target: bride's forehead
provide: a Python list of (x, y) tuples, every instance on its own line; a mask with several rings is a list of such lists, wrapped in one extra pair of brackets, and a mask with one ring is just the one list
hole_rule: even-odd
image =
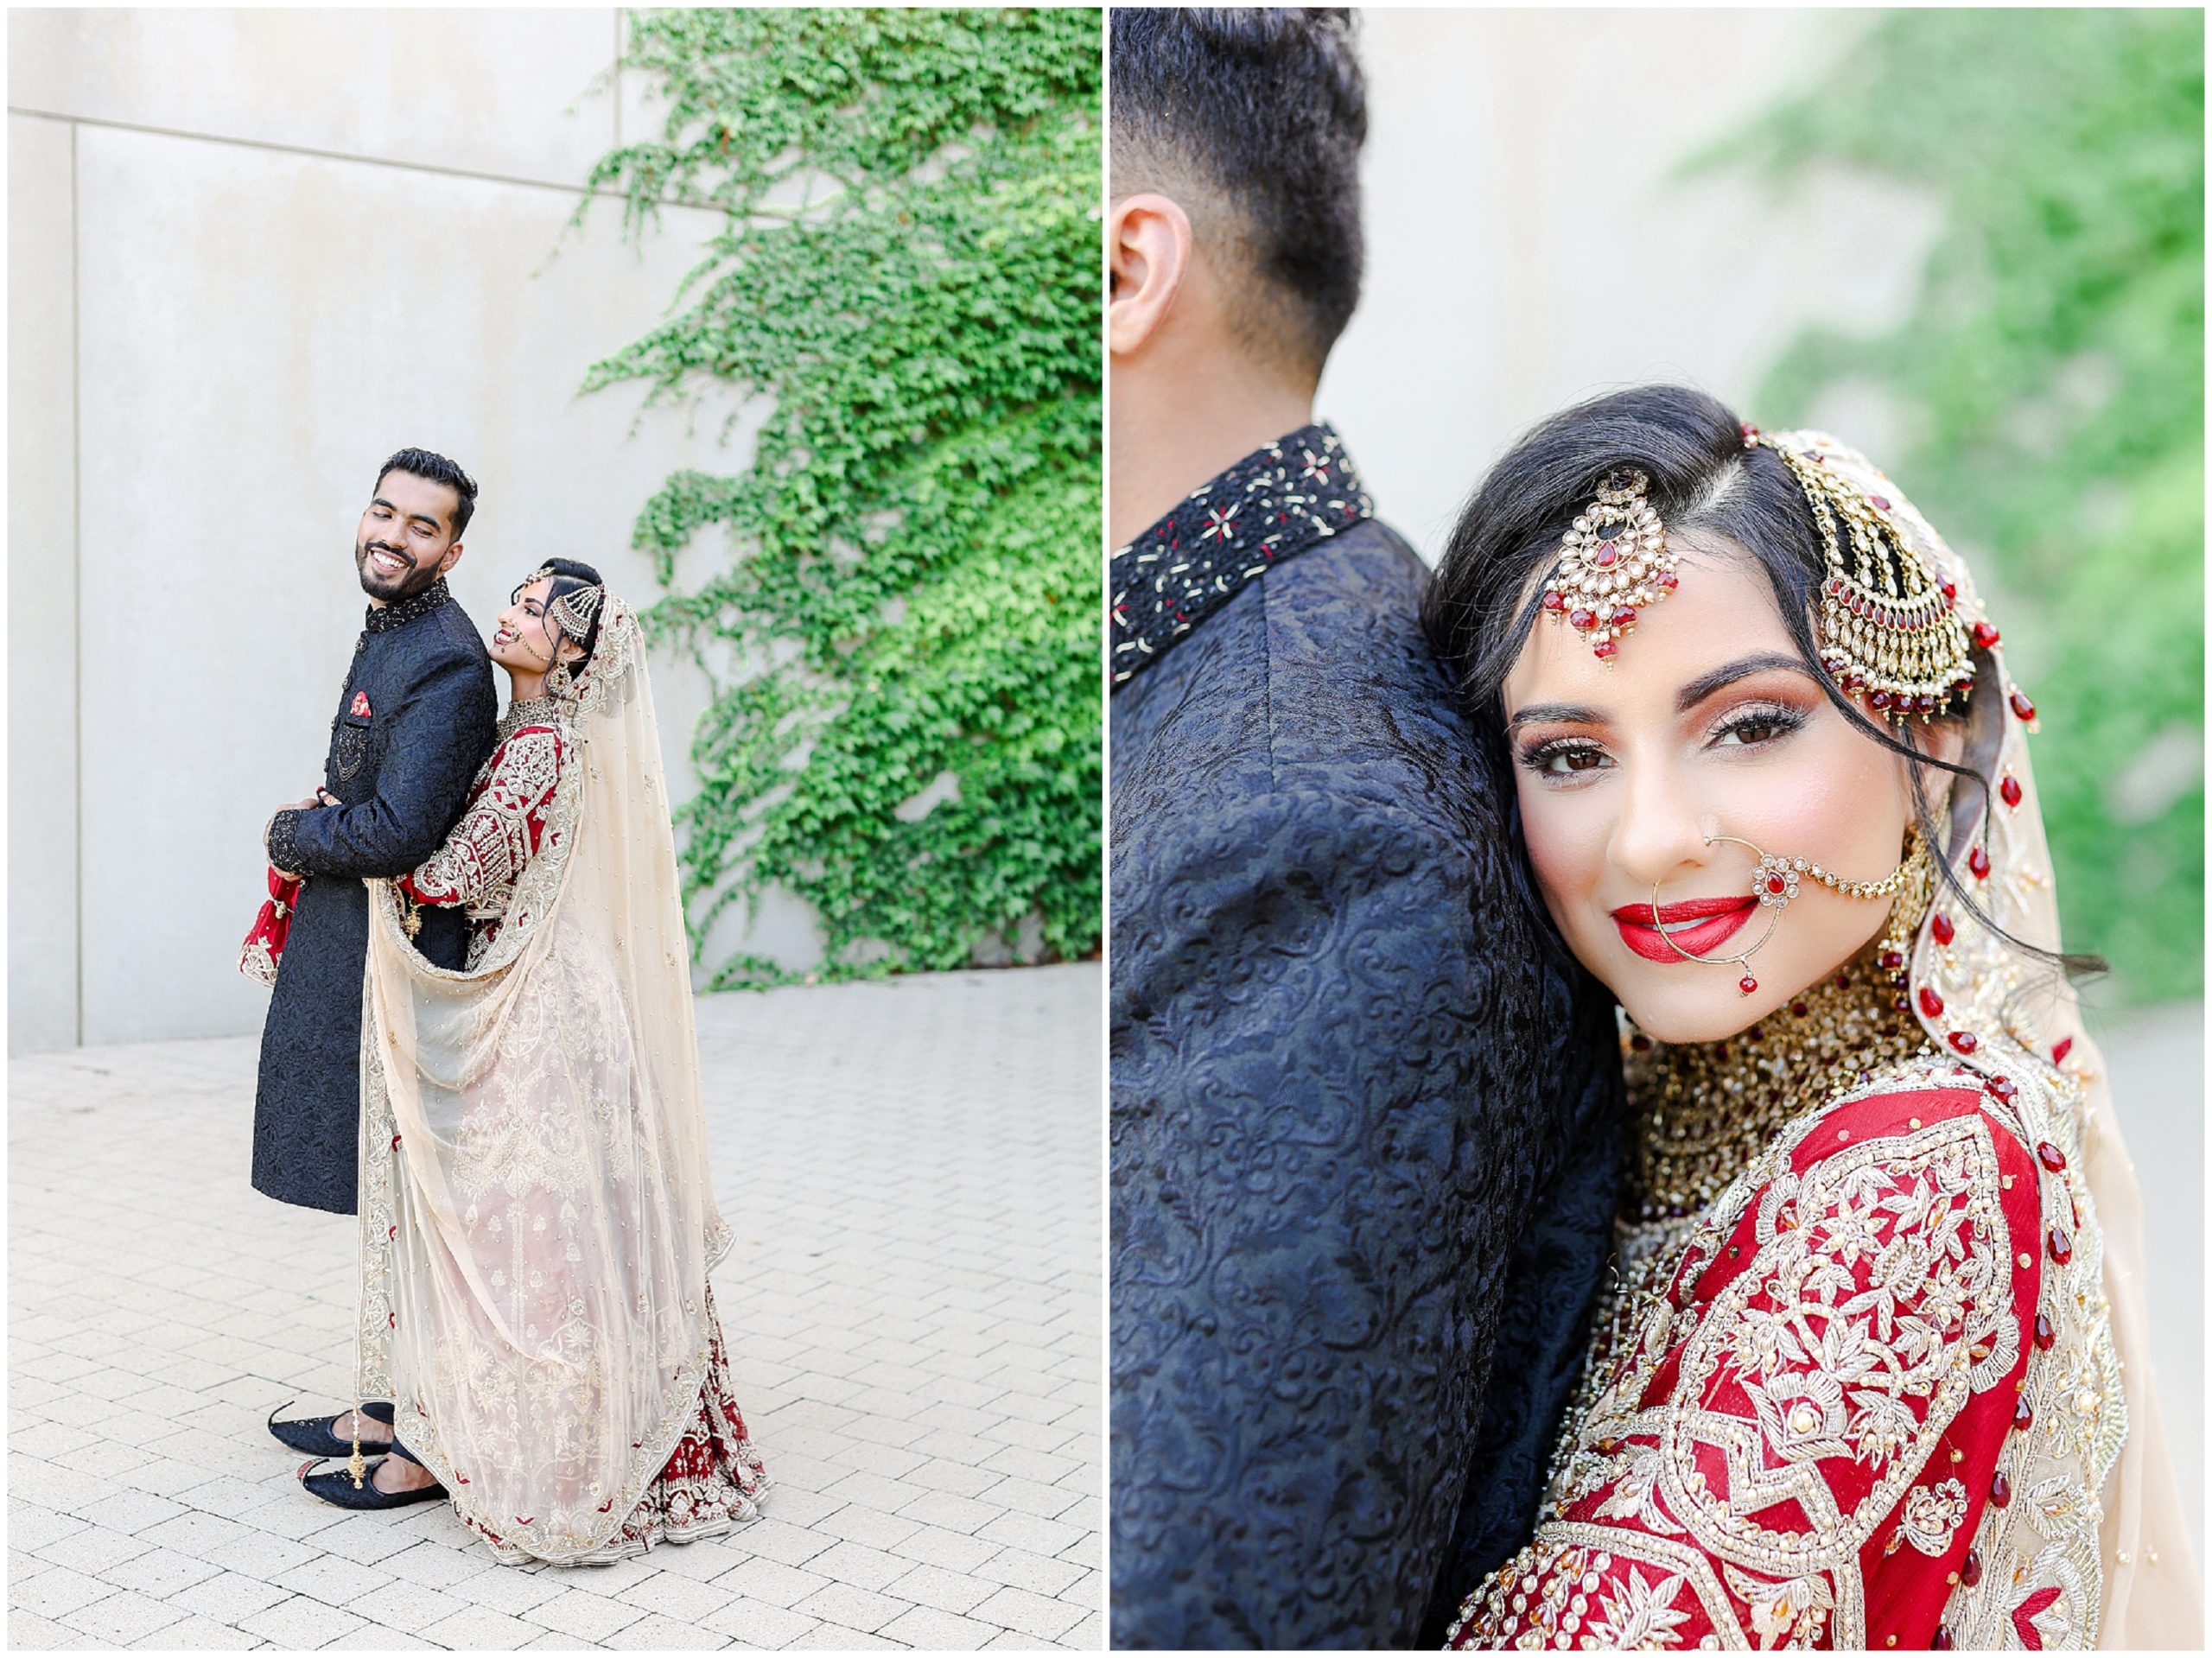
[(1744, 551), (1669, 539), (1680, 580), (1676, 588), (1643, 610), (1610, 660), (1598, 658), (1583, 636), (1562, 618), (1540, 615), (1505, 681), (1508, 710), (1529, 702), (1572, 701), (1585, 704), (1654, 702), (1655, 709), (1672, 710), (1671, 690), (1754, 650), (1797, 653), (1768, 577), (1756, 559)]

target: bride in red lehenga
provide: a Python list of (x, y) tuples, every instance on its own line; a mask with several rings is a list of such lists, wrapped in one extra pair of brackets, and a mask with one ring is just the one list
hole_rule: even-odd
[[(390, 1406), (366, 1405), (350, 1468), (303, 1477), (315, 1494), (346, 1507), (381, 1508), (443, 1495), (502, 1560), (594, 1564), (725, 1531), (757, 1515), (766, 1478), (734, 1400), (708, 1275), (730, 1244), (709, 1181), (684, 924), (653, 707), (635, 616), (589, 567), (556, 559), (524, 581), (490, 647), (514, 681), (514, 696), (461, 820), (440, 851), (407, 879), (371, 883), (359, 1197), (362, 1282), (358, 1338), (359, 1395), (388, 1392)], [(408, 943), (418, 906), (462, 904), (474, 924), (466, 972), (431, 967)]]
[(1611, 1275), (1531, 1542), (1466, 1595), (1450, 1636), (1457, 1647), (1961, 1648), (2202, 1646), (2196, 1578), (2164, 1448), (2145, 1346), (2142, 1221), (2133, 1176), (2061, 956), (2052, 870), (2028, 754), (2037, 710), (2014, 683), (1967, 569), (1882, 473), (1824, 434), (1758, 434), (1703, 393), (1657, 386), (1598, 399), (1540, 427), (1501, 462), (1465, 515), (1430, 600), (1431, 633), (1515, 760), (1519, 816), (1535, 886), (1565, 945), (1621, 1002), (1635, 1146)]

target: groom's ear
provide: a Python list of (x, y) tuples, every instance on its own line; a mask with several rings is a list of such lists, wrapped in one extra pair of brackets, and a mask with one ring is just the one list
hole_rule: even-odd
[(1193, 239), (1189, 217), (1177, 202), (1159, 194), (1137, 194), (1113, 204), (1109, 217), (1109, 348), (1114, 354), (1125, 356), (1141, 350), (1157, 333), (1182, 285), (1192, 258)]
[(464, 550), (462, 542), (455, 540), (441, 559), (437, 568), (441, 575), (448, 572), (461, 559)]

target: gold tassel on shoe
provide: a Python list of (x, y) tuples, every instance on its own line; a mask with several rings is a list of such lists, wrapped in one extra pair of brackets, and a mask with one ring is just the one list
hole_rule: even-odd
[(359, 1433), (360, 1411), (358, 1401), (352, 1413), (352, 1453), (347, 1464), (347, 1471), (357, 1490), (364, 1486), (367, 1464), (362, 1452)]

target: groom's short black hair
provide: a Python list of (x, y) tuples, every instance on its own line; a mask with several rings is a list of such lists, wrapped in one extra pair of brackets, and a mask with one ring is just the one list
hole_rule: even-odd
[(1354, 16), (1344, 8), (1116, 8), (1111, 13), (1111, 134), (1114, 197), (1154, 189), (1182, 205), (1211, 257), (1245, 278), (1249, 297), (1235, 319), (1240, 340), (1274, 355), (1287, 347), (1315, 377), (1358, 302), (1363, 257), (1357, 162), (1367, 124), (1364, 79), (1353, 45)]
[(390, 456), (379, 470), (376, 485), (380, 488), (386, 475), (396, 470), (446, 486), (455, 491), (456, 504), (453, 515), (452, 537), (458, 540), (472, 518), (478, 491), (477, 484), (457, 463), (436, 453), (416, 448), (404, 448)]

